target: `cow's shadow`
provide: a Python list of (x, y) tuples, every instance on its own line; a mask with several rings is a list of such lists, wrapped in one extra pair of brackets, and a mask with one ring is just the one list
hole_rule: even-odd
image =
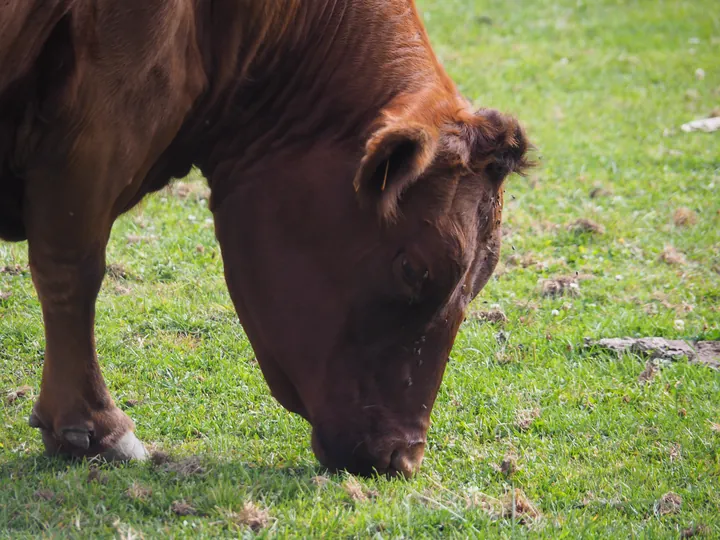
[[(208, 454), (186, 457), (153, 459), (145, 462), (113, 463), (90, 459), (76, 460), (46, 456), (42, 453), (16, 454), (0, 454), (0, 485), (7, 495), (0, 495), (0, 519), (4, 513), (23, 521), (22, 514), (41, 507), (59, 520), (64, 512), (71, 511), (79, 502), (97, 498), (104, 501), (108, 512), (114, 512), (124, 505), (146, 514), (171, 514), (171, 504), (176, 498), (191, 501), (199, 517), (216, 515), (218, 508), (242, 507), (244, 500), (281, 500), (292, 503), (294, 499), (306, 497), (321, 488), (325, 481), (343, 481), (319, 465), (292, 464), (273, 466), (235, 460), (221, 460)], [(28, 530), (21, 524), (7, 523), (13, 530)]]

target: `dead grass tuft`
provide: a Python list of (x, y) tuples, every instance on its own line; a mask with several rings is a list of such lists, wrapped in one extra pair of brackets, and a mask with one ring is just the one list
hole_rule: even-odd
[(7, 274), (13, 276), (21, 275), (28, 272), (28, 266), (23, 267), (19, 265), (7, 265), (0, 267), (0, 274)]
[(685, 207), (681, 207), (676, 210), (673, 215), (673, 220), (675, 225), (679, 227), (683, 227), (695, 225), (698, 221), (698, 217), (696, 213), (690, 209)]
[(641, 384), (646, 384), (652, 381), (658, 373), (658, 369), (655, 365), (652, 360), (647, 360), (645, 368), (638, 377), (638, 382)]
[(143, 501), (148, 499), (152, 494), (151, 488), (142, 485), (135, 480), (131, 485), (126, 491), (126, 495), (130, 498), (134, 500)]
[(352, 500), (356, 502), (364, 502), (379, 495), (376, 491), (365, 487), (359, 482), (357, 478), (353, 476), (349, 476), (343, 483), (342, 486), (345, 491)]
[(677, 513), (680, 511), (682, 504), (682, 498), (674, 492), (668, 492), (661, 497), (655, 504), (655, 512), (660, 515), (664, 515)]
[(32, 391), (31, 387), (27, 385), (24, 385), (16, 389), (7, 393), (6, 398), (6, 404), (12, 404), (18, 400), (31, 395)]
[(540, 417), (541, 412), (540, 408), (536, 407), (532, 409), (524, 409), (517, 412), (516, 415), (515, 424), (518, 429), (522, 431), (529, 429), (535, 420)]
[(479, 321), (483, 321), (491, 323), (500, 324), (504, 324), (508, 322), (508, 319), (504, 312), (498, 309), (486, 311), (475, 311), (470, 313), (470, 317)]
[(199, 475), (204, 473), (205, 469), (202, 465), (200, 458), (197, 456), (193, 456), (177, 461), (169, 461), (164, 464), (164, 471), (173, 472), (183, 476)]
[(687, 261), (685, 255), (672, 246), (667, 245), (664, 249), (660, 255), (658, 259), (667, 264), (672, 265), (683, 265), (687, 264)]
[(567, 227), (569, 231), (578, 234), (586, 233), (595, 234), (602, 234), (605, 232), (605, 228), (601, 225), (591, 220), (584, 218), (580, 218), (569, 224)]
[(708, 526), (700, 524), (683, 529), (680, 534), (680, 538), (691, 538), (697, 536), (709, 536), (710, 531)]
[(106, 273), (111, 279), (116, 280), (124, 280), (131, 279), (131, 275), (124, 265), (117, 263), (113, 263), (106, 266)]
[(237, 526), (247, 527), (256, 532), (266, 527), (270, 520), (270, 514), (268, 510), (260, 507), (251, 501), (246, 501), (239, 512), (232, 512), (228, 513), (227, 518)]
[(196, 515), (198, 511), (191, 505), (182, 499), (178, 501), (173, 501), (170, 508), (173, 513), (179, 516), (183, 516)]
[(579, 294), (580, 289), (577, 277), (571, 276), (562, 276), (552, 279), (545, 279), (540, 281), (541, 287), (541, 294), (545, 297), (574, 296), (580, 295)]
[(503, 505), (503, 516), (501, 517), (516, 519), (523, 524), (528, 524), (541, 518), (542, 514), (532, 502), (528, 498), (521, 488), (516, 488), (507, 492), (501, 500)]

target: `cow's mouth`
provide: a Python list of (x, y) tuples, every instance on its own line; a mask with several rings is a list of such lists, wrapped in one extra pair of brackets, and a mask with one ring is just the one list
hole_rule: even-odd
[(370, 451), (367, 443), (363, 441), (351, 447), (346, 445), (334, 445), (328, 442), (326, 437), (320, 434), (319, 429), (313, 429), (312, 440), (312, 449), (320, 464), (332, 472), (344, 470), (353, 474), (364, 476), (384, 475), (390, 477), (399, 477), (410, 478), (418, 471), (424, 456), (425, 440), (409, 440), (393, 438), (387, 444), (381, 441), (372, 446), (383, 450)]

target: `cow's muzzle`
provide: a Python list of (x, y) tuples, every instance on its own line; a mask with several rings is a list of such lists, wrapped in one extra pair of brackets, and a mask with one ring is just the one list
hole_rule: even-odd
[(377, 474), (386, 475), (392, 477), (400, 476), (410, 479), (419, 469), (424, 455), (425, 445), (425, 440), (418, 437), (390, 437), (367, 441), (362, 439), (358, 442), (353, 442), (352, 438), (345, 434), (329, 437), (317, 429), (313, 429), (312, 447), (315, 454), (322, 465), (332, 471), (345, 470), (353, 474), (364, 476), (371, 476)]

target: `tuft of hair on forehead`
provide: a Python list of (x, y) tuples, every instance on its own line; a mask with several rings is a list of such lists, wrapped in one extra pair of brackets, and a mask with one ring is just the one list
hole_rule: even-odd
[(475, 112), (466, 109), (459, 111), (455, 120), (446, 126), (446, 135), (443, 139), (443, 147), (452, 157), (456, 165), (464, 167), (469, 174), (486, 174), (493, 182), (500, 183), (509, 175), (514, 173), (524, 176), (534, 164), (528, 159), (528, 153), (532, 148), (523, 128), (517, 120), (494, 109), (482, 108)]

